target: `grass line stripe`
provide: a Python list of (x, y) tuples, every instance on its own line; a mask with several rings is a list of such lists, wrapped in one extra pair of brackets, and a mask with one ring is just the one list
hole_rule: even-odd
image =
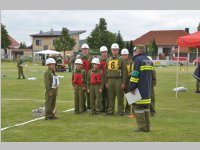
[[(42, 102), (46, 100), (31, 99), (12, 99), (6, 98), (2, 98), (2, 100), (11, 101), (41, 101)], [(58, 100), (55, 102), (74, 102), (72, 100), (68, 101), (62, 100)]]
[[(10, 128), (21, 126), (29, 123), (32, 122), (44, 119), (46, 117), (40, 117), (38, 118), (37, 118), (24, 122), (16, 124), (12, 126), (5, 127), (0, 129), (0, 131), (3, 131)], [(63, 113), (72, 111), (75, 109), (73, 108), (70, 109), (62, 111)]]

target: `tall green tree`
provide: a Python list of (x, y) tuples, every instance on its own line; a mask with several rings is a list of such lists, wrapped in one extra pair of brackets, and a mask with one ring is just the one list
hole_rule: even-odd
[(130, 44), (129, 47), (130, 48), (129, 51), (130, 55), (133, 56), (133, 50), (135, 46), (133, 45), (133, 41), (132, 40), (128, 43)]
[(197, 31), (200, 31), (200, 22), (197, 28)]
[(127, 46), (125, 46), (129, 51), (130, 49), (130, 45), (128, 40), (125, 45)]
[(27, 46), (25, 42), (21, 42), (20, 45), (19, 49), (20, 48), (23, 49), (27, 48)]
[(116, 36), (116, 43), (118, 43), (120, 50), (124, 48), (125, 46), (124, 41), (120, 32), (121, 31), (119, 31)]
[(72, 38), (69, 34), (69, 30), (66, 28), (62, 28), (61, 36), (57, 39), (55, 40), (54, 45), (54, 46), (57, 51), (63, 51), (64, 53), (64, 57), (66, 56), (65, 53), (67, 51), (68, 51), (72, 50), (76, 43), (74, 38)]
[(107, 23), (105, 19), (104, 18), (100, 18), (99, 22), (92, 31), (90, 35), (88, 36), (86, 40), (90, 47), (90, 48), (99, 50), (100, 47), (103, 46), (103, 45), (108, 47), (109, 50), (110, 48), (112, 43), (114, 43), (116, 39), (116, 35), (113, 33), (107, 30)]
[(6, 26), (2, 24), (1, 25), (1, 49), (2, 47), (5, 51), (5, 54), (7, 54), (7, 49), (11, 43), (11, 41), (9, 39), (8, 33), (6, 29)]
[(155, 59), (157, 55), (158, 49), (158, 47), (157, 47), (155, 39), (153, 40), (152, 40), (148, 46), (147, 51), (148, 55), (152, 56), (153, 59)]

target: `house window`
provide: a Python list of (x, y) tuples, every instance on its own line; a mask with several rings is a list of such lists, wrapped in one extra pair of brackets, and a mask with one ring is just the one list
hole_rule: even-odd
[(53, 42), (53, 47), (55, 45), (56, 41), (56, 39), (54, 39)]
[(48, 45), (44, 45), (44, 50), (48, 50)]
[(38, 46), (42, 45), (42, 41), (40, 39), (36, 39), (36, 45)]

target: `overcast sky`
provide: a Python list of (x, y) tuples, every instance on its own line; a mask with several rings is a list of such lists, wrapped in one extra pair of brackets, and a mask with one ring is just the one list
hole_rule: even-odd
[(125, 41), (126, 40), (133, 40), (151, 30), (176, 30), (185, 29), (186, 27), (190, 28), (190, 33), (195, 32), (199, 22), (200, 22), (200, 11), (184, 11), (168, 11), (170, 10), (162, 11), (152, 11), (122, 10), (78, 10), (40, 10), (4, 10), (1, 14), (1, 22), (6, 25), (6, 28), (10, 35), (14, 37), (17, 41), (22, 42), (26, 42), (27, 46), (31, 44), (31, 39), (30, 34), (37, 33), (41, 30), (44, 31), (48, 31), (52, 28), (55, 30), (60, 30), (64, 27), (66, 27), (70, 30), (85, 30), (88, 32), (81, 34), (80, 39), (84, 39), (87, 37), (98, 22), (101, 17), (106, 18), (108, 30), (116, 33), (120, 31)]

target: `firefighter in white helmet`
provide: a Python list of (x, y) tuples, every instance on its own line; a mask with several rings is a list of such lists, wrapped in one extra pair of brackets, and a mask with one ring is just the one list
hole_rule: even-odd
[(124, 90), (127, 78), (127, 74), (126, 63), (119, 55), (119, 46), (117, 43), (113, 43), (111, 47), (112, 56), (108, 59), (108, 61), (107, 66), (108, 64), (107, 71), (107, 77), (106, 86), (109, 90), (109, 106), (108, 110), (107, 115), (113, 115), (115, 110), (115, 98), (117, 95), (118, 103), (118, 114), (121, 116), (125, 115), (124, 114), (124, 94), (123, 90)]
[(73, 71), (72, 78), (72, 83), (74, 90), (74, 106), (75, 104), (74, 109), (75, 107), (74, 111), (76, 114), (83, 113), (84, 111), (84, 92), (86, 89), (86, 73), (84, 69), (82, 69), (82, 67), (83, 63), (81, 59), (76, 59), (75, 62), (76, 69)]
[(57, 119), (54, 112), (56, 104), (57, 89), (59, 85), (59, 81), (57, 76), (55, 72), (56, 69), (55, 68), (56, 61), (52, 58), (48, 58), (46, 61), (46, 64), (48, 67), (47, 71), (44, 74), (44, 81), (46, 90), (45, 95), (45, 119), (48, 120), (52, 120)]
[(100, 113), (101, 109), (100, 109), (102, 97), (102, 91), (104, 83), (103, 81), (102, 74), (102, 70), (98, 69), (98, 67), (100, 63), (99, 58), (93, 58), (92, 61), (92, 69), (89, 70), (87, 78), (87, 92), (90, 93), (91, 107), (91, 111), (92, 115), (96, 115)]
[[(122, 48), (121, 55), (124, 60), (125, 60), (127, 69), (127, 78), (124, 91), (126, 93), (128, 92), (128, 88), (131, 74), (132, 70), (133, 72), (133, 68), (134, 64), (133, 66), (133, 61), (131, 60), (129, 56), (129, 52), (128, 49), (124, 48), (123, 50)], [(131, 110), (131, 107), (126, 100), (125, 113), (130, 116), (127, 117), (131, 118), (135, 118), (134, 109), (133, 105)]]
[[(82, 55), (79, 57), (82, 61), (83, 63), (82, 67), (86, 72), (86, 77), (89, 70), (90, 68), (91, 70), (91, 59), (92, 59), (90, 55), (89, 54), (89, 45), (85, 43), (85, 45), (84, 43), (81, 47), (82, 51)], [(87, 111), (87, 109), (90, 110), (90, 97), (88, 92), (86, 90), (84, 93), (84, 110)], [(86, 105), (87, 103), (87, 107)], [(86, 78), (87, 80), (87, 77)]]
[(103, 74), (103, 77), (102, 77), (104, 81), (104, 83), (102, 91), (102, 98), (101, 103), (102, 101), (101, 106), (101, 112), (107, 112), (108, 110), (109, 102), (108, 89), (107, 89), (105, 84), (106, 78), (106, 72), (107, 64), (108, 54), (108, 50), (106, 46), (101, 46), (100, 49), (101, 57), (100, 55), (100, 60), (99, 69), (102, 70)]

